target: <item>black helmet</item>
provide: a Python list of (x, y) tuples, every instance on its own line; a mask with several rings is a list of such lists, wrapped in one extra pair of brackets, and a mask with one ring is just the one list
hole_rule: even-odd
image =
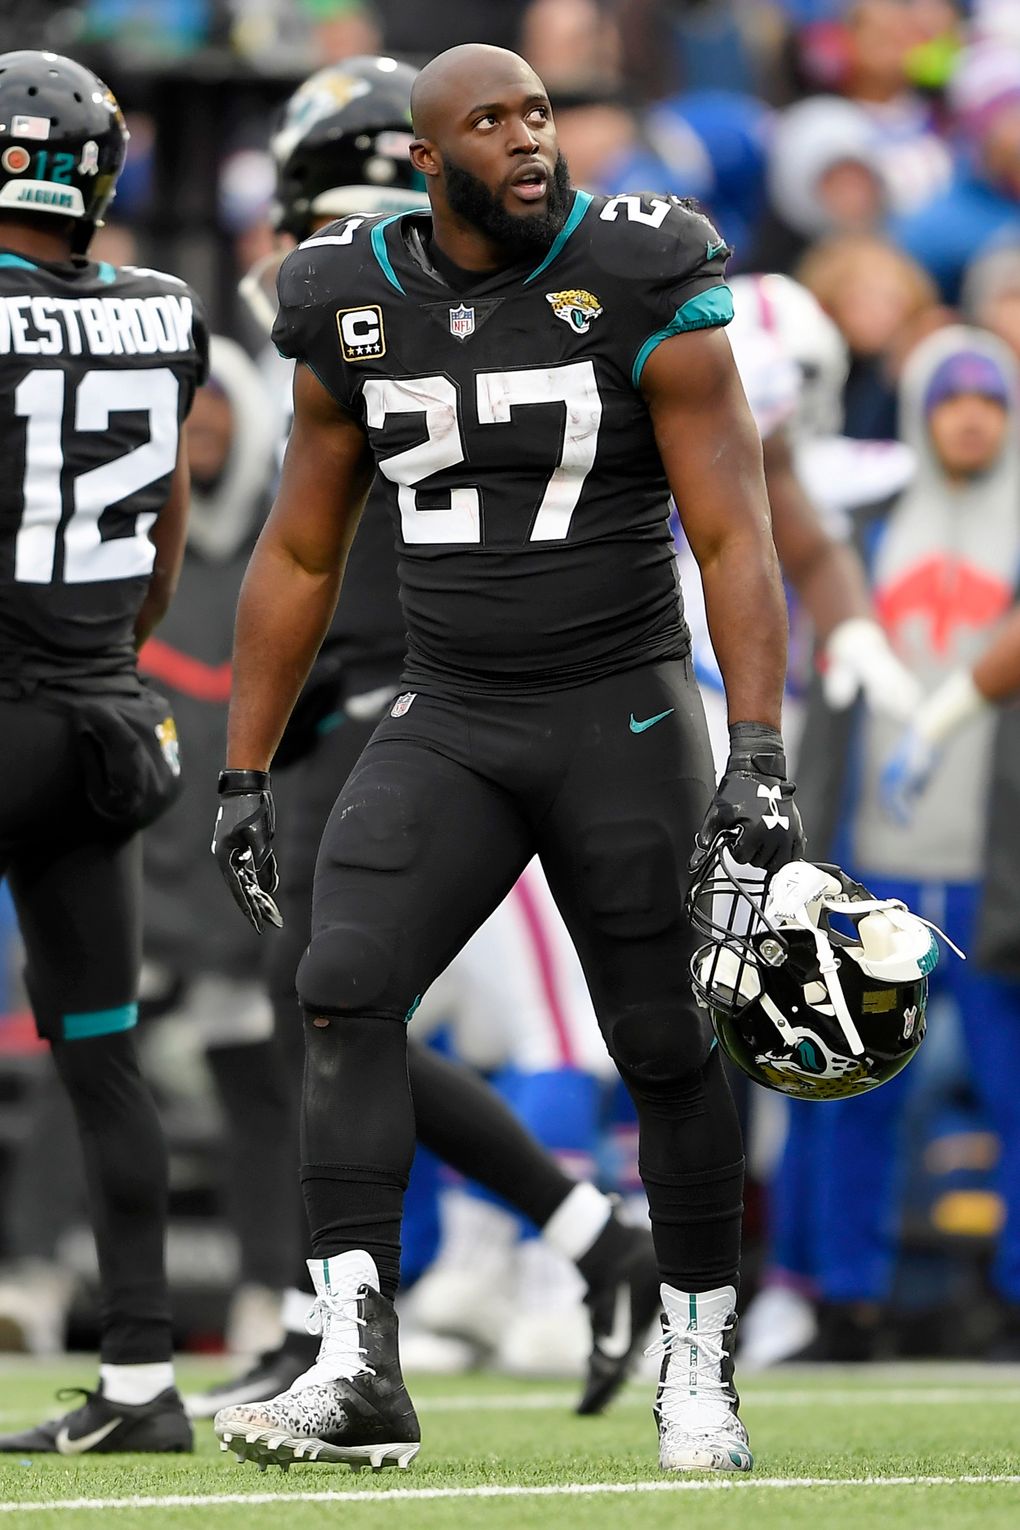
[(310, 235), (315, 217), (361, 212), (402, 211), (423, 202), (424, 182), (411, 163), (407, 152), (411, 141), (410, 94), (416, 70), (389, 57), (354, 57), (318, 71), (302, 84), (286, 105), (282, 124), (270, 143), (277, 168), (277, 192), (273, 215), (275, 226), (301, 240)]
[(108, 87), (89, 70), (70, 59), (49, 52), (27, 51), (0, 53), (0, 211), (51, 215), (76, 220), (72, 243), (74, 250), (83, 254), (111, 199), (124, 161), (128, 135), (121, 109)]
[(930, 926), (898, 901), (879, 899), (836, 867), (794, 861), (774, 873), (767, 886), (747, 882), (744, 868), (728, 855), (731, 841), (724, 832), (716, 840), (692, 887), (688, 912), (696, 929), (709, 938), (694, 955), (691, 968), (695, 994), (709, 1012), (720, 1045), (736, 1065), (758, 1083), (795, 1097), (816, 1100), (835, 1099), (871, 1090), (897, 1074), (916, 1053), (925, 1035), (928, 976), (938, 962), (938, 947)]

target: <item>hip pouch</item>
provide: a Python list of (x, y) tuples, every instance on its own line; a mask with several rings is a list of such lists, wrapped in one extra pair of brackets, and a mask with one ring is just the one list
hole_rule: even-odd
[(123, 831), (137, 831), (151, 824), (177, 799), (182, 787), (179, 745), (175, 721), (167, 699), (144, 683), (138, 691), (127, 694), (77, 695), (71, 708), (80, 747), (84, 787), (91, 808), (104, 823)]

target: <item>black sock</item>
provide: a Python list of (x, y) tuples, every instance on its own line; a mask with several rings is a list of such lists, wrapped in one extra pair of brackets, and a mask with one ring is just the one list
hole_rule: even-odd
[(532, 1136), (502, 1098), (471, 1069), (445, 1057), (425, 1045), (411, 1041), (408, 1050), (408, 1067), (419, 1138), (421, 1142), (452, 1168), (498, 1195), (542, 1227), (574, 1187), (575, 1181), (563, 1173), (547, 1150)]
[(408, 1081), (406, 1027), (391, 1018), (349, 1015), (333, 1017), (327, 1026), (316, 1026), (310, 1018), (305, 1025), (306, 1048), (301, 1151), (301, 1181), (309, 1223), (313, 1258), (325, 1258), (355, 1249), (367, 1250), (376, 1263), (382, 1294), (392, 1299), (399, 1285), (400, 1231), (404, 1194), (414, 1150), (414, 1114)]
[(100, 1270), (101, 1308), (101, 1361), (120, 1364), (160, 1362), (172, 1358), (170, 1302), (165, 1273), (164, 1248), (167, 1207), (167, 1152), (154, 1102), (139, 1069), (133, 1034), (129, 1032), (52, 1044), (53, 1057), (75, 1113), (81, 1143)]
[[(286, 1074), (278, 1067), (276, 1047), (270, 1039), (259, 1042), (209, 1048), (207, 1055), (227, 1121), (224, 1161), (224, 1197), (229, 1221), (240, 1247), (240, 1279), (278, 1290), (287, 1285), (296, 1260), (307, 1253), (307, 1234), (303, 1227), (299, 1244), (295, 1210), (299, 1192), (297, 1173), (297, 1101)], [(301, 1053), (301, 1037), (296, 1023), (291, 1038), (295, 1052)]]
[(683, 1291), (698, 1292), (738, 1283), (744, 1166), (739, 1124), (718, 1048), (714, 1048), (703, 1068), (667, 1092), (635, 1097), (640, 1121), (640, 1171), (649, 1202), (655, 1247), (662, 1280)]

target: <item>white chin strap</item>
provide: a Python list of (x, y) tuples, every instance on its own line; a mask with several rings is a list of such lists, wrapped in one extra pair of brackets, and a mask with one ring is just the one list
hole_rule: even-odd
[[(963, 954), (936, 926), (914, 914), (899, 900), (850, 900), (845, 897), (838, 881), (820, 868), (807, 862), (791, 862), (775, 874), (770, 885), (764, 911), (765, 917), (780, 927), (793, 927), (809, 932), (814, 939), (820, 973), (836, 1019), (843, 1033), (850, 1054), (855, 1057), (863, 1056), (866, 1050), (847, 1004), (838, 975), (839, 959), (827, 935), (817, 924), (822, 910), (852, 915), (854, 919), (870, 913), (902, 912), (937, 934), (962, 958)], [(861, 963), (863, 970), (868, 970), (866, 961)]]

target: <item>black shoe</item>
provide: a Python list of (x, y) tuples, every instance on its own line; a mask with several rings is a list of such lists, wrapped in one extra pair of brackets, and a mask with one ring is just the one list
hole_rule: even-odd
[(185, 1409), (191, 1419), (211, 1419), (221, 1409), (270, 1399), (289, 1389), (295, 1380), (313, 1364), (319, 1346), (315, 1339), (289, 1334), (283, 1344), (259, 1357), (249, 1370), (239, 1376), (210, 1388), (203, 1392), (186, 1396), (184, 1400)]
[(630, 1236), (625, 1250), (603, 1279), (590, 1287), (586, 1300), (590, 1308), (593, 1338), (585, 1389), (575, 1411), (582, 1415), (597, 1414), (604, 1409), (620, 1389), (642, 1352), (650, 1330), (661, 1312), (660, 1281), (650, 1234), (642, 1229), (628, 1229)]
[(57, 1392), (58, 1400), (80, 1395), (86, 1399), (81, 1406), (62, 1417), (17, 1434), (0, 1435), (0, 1452), (21, 1454), (50, 1453), (72, 1456), (88, 1453), (155, 1452), (190, 1452), (193, 1447), (192, 1431), (178, 1392), (170, 1387), (148, 1403), (137, 1405), (122, 1404), (105, 1399), (101, 1389), (70, 1388)]
[[(338, 1321), (358, 1324), (360, 1346), (348, 1376), (331, 1375), (328, 1361), (322, 1358), (288, 1390), (267, 1402), (222, 1408), (213, 1424), (223, 1450), (232, 1449), (239, 1461), (251, 1460), (264, 1470), (269, 1464), (288, 1469), (292, 1461), (347, 1463), (356, 1471), (369, 1464), (375, 1471), (392, 1464), (404, 1469), (420, 1449), (420, 1427), (400, 1371), (397, 1317), (392, 1302), (363, 1284), (353, 1296), (336, 1300)], [(324, 1329), (324, 1355), (328, 1340)]]

